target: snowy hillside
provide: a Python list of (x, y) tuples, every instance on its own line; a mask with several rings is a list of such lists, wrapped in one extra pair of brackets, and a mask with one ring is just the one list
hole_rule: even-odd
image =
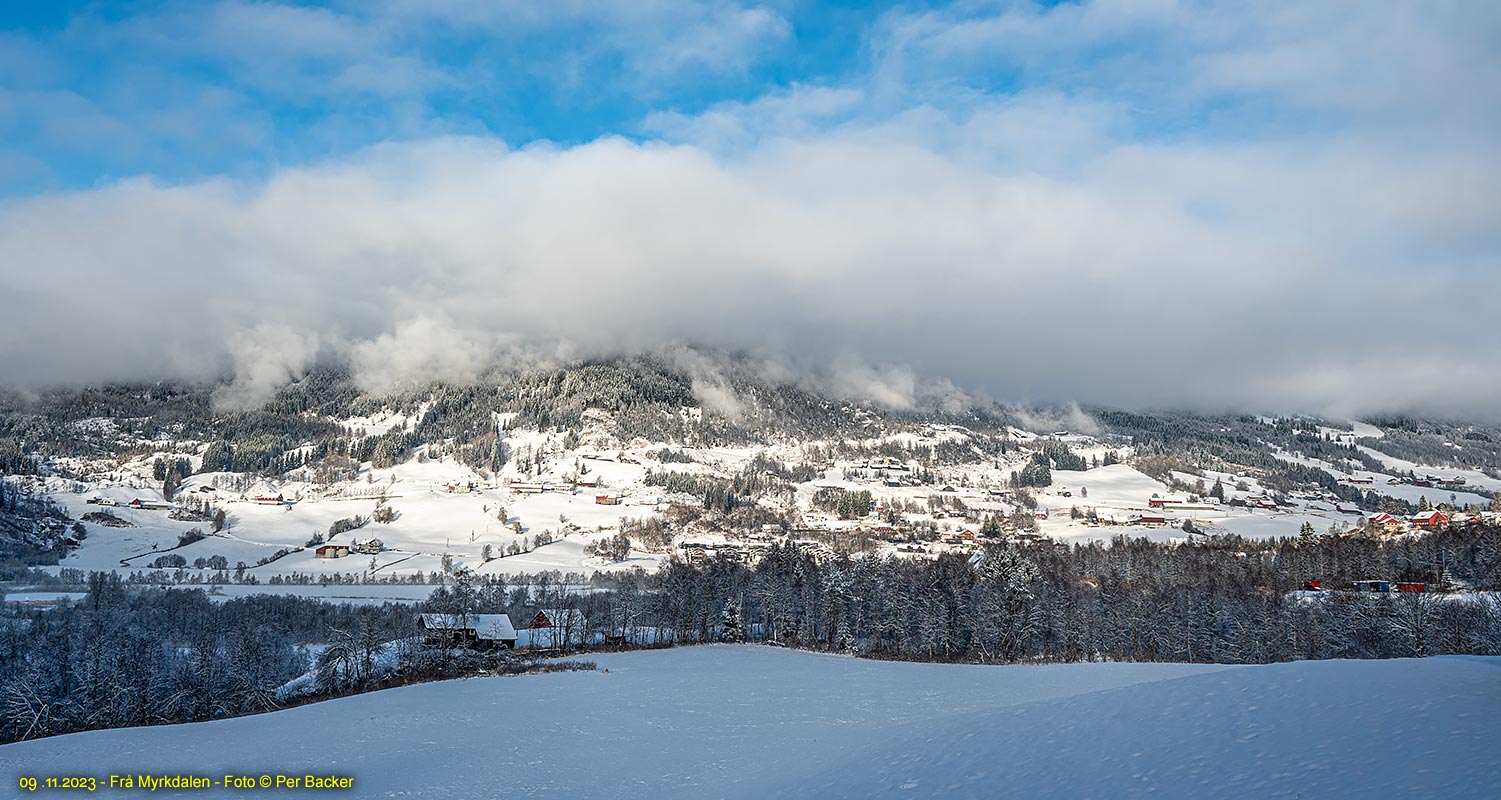
[(1307, 662), (1267, 666), (1120, 664), (993, 667), (878, 662), (761, 647), (710, 647), (596, 656), (601, 671), (455, 681), (400, 688), (258, 716), (191, 725), (82, 733), (0, 747), (0, 758), (26, 774), (190, 773), (204, 775), (283, 773), (354, 776), (352, 797), (787, 798), (947, 797), (1362, 798), (1377, 796), (1493, 797), (1501, 793), (1501, 694), (1501, 660), (1480, 658)]
[(339, 372), (314, 371), (282, 389), (274, 401), (252, 412), (214, 415), (211, 387), (121, 387), (0, 406), (0, 461), (11, 466), (4, 485), (51, 500), (67, 517), (13, 521), (0, 535), (54, 568), (134, 572), (142, 582), (202, 582), (292, 585), (421, 583), (460, 568), (482, 576), (652, 570), (673, 556), (693, 563), (722, 557), (753, 565), (774, 539), (789, 539), (816, 550), (930, 559), (1004, 541), (1108, 542), (1120, 536), (1170, 542), (1223, 534), (1260, 539), (1356, 531), (1378, 512), (1394, 515), (1377, 535), (1413, 534), (1412, 514), (1440, 505), (1454, 524), (1468, 524), (1490, 509), (1501, 484), (1501, 430), (1400, 418), (1391, 427), (1309, 418), (1063, 409), (1042, 413), (975, 400), (896, 409), (787, 382), (731, 360), (716, 362), (718, 394), (705, 395), (703, 378), (658, 360), (625, 360), (519, 373), (467, 388), (436, 386), (390, 396), (365, 396)]

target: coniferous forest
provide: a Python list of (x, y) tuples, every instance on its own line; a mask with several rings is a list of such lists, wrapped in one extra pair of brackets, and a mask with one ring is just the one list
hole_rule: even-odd
[[(577, 608), (587, 629), (566, 636), (579, 649), (747, 641), (888, 659), (1004, 664), (1097, 661), (1260, 663), (1307, 659), (1412, 657), (1454, 653), (1501, 655), (1501, 528), (1478, 527), (1399, 540), (1317, 537), (1260, 542), (1226, 539), (1168, 545), (1121, 538), (1107, 545), (994, 544), (976, 556), (946, 555), (933, 560), (828, 557), (779, 543), (754, 567), (714, 560), (699, 566), (671, 560), (658, 573), (630, 572), (590, 579), (553, 573), (478, 581), (461, 574), (421, 605), (354, 606), (291, 597), (255, 596), (216, 602), (200, 589), (133, 589), (111, 572), (87, 575), (84, 598), (52, 610), (28, 612), (13, 604), (0, 617), (0, 740), (9, 741), (88, 729), (204, 720), (276, 709), (278, 687), (312, 669), (321, 674), (317, 698), (439, 677), (495, 672), (508, 657), (422, 646), (415, 615), (422, 609), (455, 614), (506, 613), (520, 621), (539, 608)], [(1339, 589), (1372, 578), (1481, 590), (1462, 593), (1363, 593)], [(403, 643), (395, 669), (377, 671), (372, 665), (394, 642)], [(1320, 581), (1326, 591), (1301, 591), (1304, 581)]]

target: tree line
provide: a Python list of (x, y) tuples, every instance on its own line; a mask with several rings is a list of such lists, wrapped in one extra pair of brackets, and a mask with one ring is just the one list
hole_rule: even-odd
[[(354, 606), (270, 595), (215, 602), (200, 590), (131, 589), (114, 573), (91, 573), (84, 598), (47, 611), (11, 606), (0, 617), (0, 739), (7, 741), (84, 729), (202, 720), (275, 708), (277, 686), (319, 665), (300, 644), (340, 644), (326, 652), (346, 662), (387, 642), (417, 637), (416, 614), (426, 609), (451, 614), (508, 613), (521, 626), (540, 608), (579, 609), (585, 622), (576, 640), (582, 648), (744, 640), (887, 659), (991, 663), (1110, 661), (1261, 663), (1302, 659), (1411, 657), (1453, 653), (1501, 655), (1501, 527), (1479, 526), (1395, 539), (1309, 535), (1260, 543), (1227, 536), (1170, 544), (1122, 537), (1107, 545), (997, 542), (974, 554), (948, 553), (931, 560), (863, 554), (847, 558), (789, 540), (775, 542), (755, 565), (713, 558), (698, 566), (671, 559), (661, 569), (581, 576), (550, 573), (507, 579), (457, 572), (422, 605)], [(1369, 579), (1424, 582), (1435, 593), (1395, 594), (1300, 590), (1310, 580), (1332, 589)], [(457, 674), (448, 659), (465, 656), (421, 651), (431, 675)], [(348, 680), (334, 682), (339, 692), (369, 687)]]

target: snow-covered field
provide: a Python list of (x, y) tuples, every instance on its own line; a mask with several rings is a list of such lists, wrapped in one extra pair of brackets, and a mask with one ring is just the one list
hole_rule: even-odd
[[(583, 550), (588, 543), (612, 536), (623, 518), (650, 516), (655, 507), (632, 504), (597, 505), (595, 493), (640, 493), (645, 467), (589, 460), (591, 480), (603, 479), (608, 488), (521, 495), (502, 486), (477, 485), (473, 491), (449, 492), (448, 484), (480, 483), (478, 474), (449, 460), (413, 460), (386, 470), (365, 469), (363, 480), (340, 487), (345, 493), (369, 495), (383, 490), (397, 516), (390, 524), (372, 523), (328, 539), (343, 544), (379, 537), (386, 549), (377, 556), (355, 554), (339, 559), (318, 559), (308, 543), (316, 533), (326, 535), (334, 521), (359, 516), (369, 518), (378, 501), (326, 495), (294, 480), (256, 490), (297, 500), (285, 505), (263, 505), (244, 501), (239, 492), (198, 492), (213, 481), (215, 474), (196, 475), (185, 482), (180, 496), (204, 498), (227, 512), (230, 522), (227, 531), (178, 548), (180, 534), (192, 528), (208, 531), (208, 523), (170, 520), (165, 510), (142, 510), (125, 507), (131, 499), (160, 500), (161, 494), (135, 475), (113, 483), (87, 487), (84, 492), (54, 491), (52, 496), (78, 518), (91, 511), (106, 511), (131, 523), (130, 528), (87, 524), (88, 538), (58, 568), (147, 570), (155, 559), (170, 552), (192, 563), (198, 558), (224, 557), (231, 569), (240, 561), (263, 583), (278, 575), (352, 574), (363, 580), (441, 571), (444, 555), (483, 574), (530, 574), (548, 570), (588, 573), (642, 567), (654, 570), (661, 557), (637, 551), (621, 563), (589, 558)], [(556, 541), (525, 553), (501, 557), (509, 546), (532, 541), (546, 529)], [(262, 566), (256, 563), (284, 549), (296, 551)], [(87, 503), (91, 497), (107, 498), (120, 505), (103, 507)], [(484, 563), (481, 548), (490, 545), (494, 558)], [(145, 471), (150, 465), (143, 460), (136, 468)], [(506, 522), (498, 517), (504, 507)]]
[[(0, 747), (0, 759), (13, 775), (142, 774), (341, 774), (356, 778), (348, 797), (466, 798), (817, 798), (922, 797), (1238, 798), (1501, 797), (1501, 659), (1447, 657), (1421, 660), (1306, 662), (1266, 666), (1111, 664), (993, 667), (878, 662), (752, 646), (711, 646), (596, 656), (601, 671), (455, 681), (415, 686), (305, 706), (274, 714), (190, 725), (83, 733)], [(233, 796), (222, 789), (164, 796)], [(278, 792), (278, 797), (321, 796), (318, 792)]]

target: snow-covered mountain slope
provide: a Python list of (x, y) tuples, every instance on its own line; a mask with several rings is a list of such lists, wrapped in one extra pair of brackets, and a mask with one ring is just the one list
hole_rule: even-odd
[[(0, 469), (18, 490), (39, 493), (67, 509), (69, 519), (25, 521), (28, 550), (59, 557), (59, 568), (154, 572), (148, 580), (337, 583), (425, 580), (451, 566), (489, 575), (652, 569), (670, 557), (755, 559), (772, 534), (844, 551), (930, 558), (1012, 536), (1070, 542), (1110, 541), (1119, 535), (1177, 542), (1202, 532), (1260, 539), (1295, 536), (1307, 524), (1318, 533), (1349, 532), (1378, 510), (1406, 518), (1428, 502), (1472, 521), (1501, 487), (1501, 429), (1395, 418), (1388, 427), (1310, 418), (1072, 409), (1050, 415), (973, 399), (890, 407), (781, 379), (733, 358), (714, 362), (733, 401), (702, 395), (702, 377), (659, 358), (625, 360), (522, 372), (463, 387), (433, 386), (385, 396), (367, 396), (337, 369), (318, 369), (287, 385), (264, 408), (216, 411), (211, 387), (119, 386), (26, 399), (0, 397)], [(167, 510), (164, 493), (174, 501), (226, 514), (227, 529), (211, 531), (206, 519)], [(373, 518), (378, 507), (395, 513), (383, 521), (336, 532), (348, 520)], [(316, 554), (321, 539), (352, 551)], [(212, 535), (193, 543), (182, 537), (194, 527)], [(131, 524), (84, 518), (103, 511)], [(1185, 501), (1154, 510), (1156, 497)], [(855, 505), (837, 503), (848, 492), (862, 496)]]
[[(212, 565), (214, 559), (263, 583), (277, 577), (334, 575), (367, 582), (441, 571), (446, 560), (480, 574), (515, 575), (551, 570), (582, 573), (656, 566), (672, 552), (672, 542), (642, 543), (623, 560), (606, 560), (585, 550), (617, 534), (627, 521), (659, 518), (674, 501), (701, 506), (703, 498), (648, 483), (648, 471), (679, 473), (728, 485), (758, 457), (788, 464), (806, 464), (799, 449), (773, 444), (726, 447), (675, 446), (673, 452), (692, 461), (660, 461), (666, 443), (653, 442), (606, 452), (586, 446), (570, 449), (556, 443), (548, 468), (524, 473), (513, 463), (488, 478), (447, 457), (425, 458), (425, 447), (407, 461), (382, 469), (363, 463), (353, 478), (335, 483), (263, 478), (244, 492), (222, 488), (237, 475), (205, 472), (185, 478), (178, 497), (204, 501), (228, 514), (227, 530), (180, 547), (179, 538), (190, 529), (208, 530), (206, 521), (173, 519), (165, 508), (127, 508), (132, 500), (162, 501), (149, 479), (150, 458), (137, 458), (100, 481), (34, 480), (76, 519), (101, 509), (130, 523), (126, 528), (86, 523), (87, 535), (58, 564), (65, 568), (146, 571), (164, 555), (183, 557), (188, 573), (224, 574)], [(1126, 464), (1052, 472), (1052, 485), (1034, 491), (1036, 509), (1027, 511), (1005, 487), (1009, 475), (1027, 462), (1026, 452), (936, 467), (922, 484), (910, 478), (922, 465), (887, 471), (869, 469), (864, 458), (824, 461), (787, 494), (745, 498), (800, 538), (852, 534), (870, 537), (878, 550), (904, 555), (952, 550), (941, 535), (977, 531), (986, 517), (1036, 516), (1038, 533), (1062, 542), (1106, 541), (1121, 534), (1161, 541), (1182, 540), (1184, 520), (1207, 533), (1233, 533), (1255, 539), (1294, 535), (1305, 522), (1320, 532), (1351, 529), (1363, 518), (1325, 493), (1284, 498), (1269, 509), (1251, 502), (1271, 493), (1253, 474), (1206, 470), (1172, 473), (1173, 487)], [(843, 519), (814, 501), (821, 491), (869, 492), (871, 513)], [(678, 531), (676, 543), (740, 540), (760, 528), (702, 526)], [(312, 544), (317, 536), (342, 545), (379, 538), (381, 552), (319, 559)], [(1195, 497), (1183, 487), (1219, 481), (1228, 502), (1216, 498), (1153, 512), (1152, 499)], [(357, 516), (368, 520), (381, 504), (395, 511), (395, 520), (328, 536), (334, 523)], [(1369, 473), (1378, 492), (1447, 499), (1436, 490), (1385, 484), (1388, 476)], [(1286, 461), (1338, 471), (1321, 461), (1278, 454)], [(953, 434), (935, 430), (930, 438), (912, 437), (920, 447)], [(280, 505), (253, 502), (257, 494), (286, 497)], [(1489, 504), (1489, 498), (1465, 493), (1466, 502)], [(1091, 452), (1086, 439), (1073, 444), (1077, 453)], [(553, 541), (532, 550), (540, 533)], [(550, 491), (535, 493), (522, 488), (546, 485)], [(210, 561), (206, 569), (193, 569), (200, 558)]]
[[(994, 667), (878, 662), (761, 647), (711, 646), (596, 656), (601, 671), (455, 681), (401, 688), (252, 717), (189, 725), (82, 733), (0, 747), (0, 759), (27, 774), (185, 773), (212, 776), (276, 773), (354, 776), (350, 797), (791, 798), (946, 797), (1362, 798), (1376, 796), (1494, 797), (1501, 793), (1501, 659), (1463, 658), (1358, 662), (1338, 661), (1238, 667), (1170, 664), (1100, 664)], [(231, 796), (220, 789), (191, 796)]]

